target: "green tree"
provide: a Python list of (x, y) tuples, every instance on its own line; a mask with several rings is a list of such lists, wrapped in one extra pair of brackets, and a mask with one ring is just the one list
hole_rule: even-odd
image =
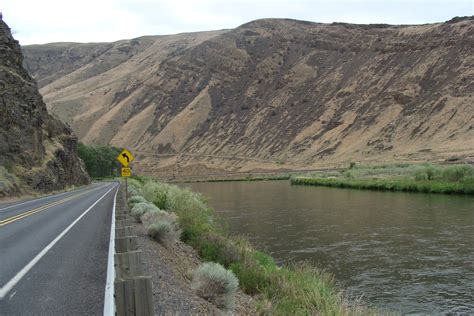
[(94, 178), (100, 178), (117, 176), (119, 169), (117, 163), (116, 158), (121, 151), (120, 148), (102, 145), (95, 145), (89, 146), (79, 142), (78, 147), (78, 153), (80, 157), (84, 162), (87, 170), (90, 176)]

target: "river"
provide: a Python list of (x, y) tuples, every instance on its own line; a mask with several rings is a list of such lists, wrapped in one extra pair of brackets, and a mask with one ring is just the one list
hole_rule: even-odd
[(287, 181), (191, 183), (183, 185), (206, 196), (210, 204), (220, 216), (226, 220), (232, 233), (247, 235), (259, 248), (267, 251), (280, 263), (309, 260), (333, 274), (338, 284), (352, 297), (361, 297), (367, 305), (404, 313), (450, 313), (474, 312), (474, 196), (464, 196), (364, 191), (321, 187), (293, 186)]

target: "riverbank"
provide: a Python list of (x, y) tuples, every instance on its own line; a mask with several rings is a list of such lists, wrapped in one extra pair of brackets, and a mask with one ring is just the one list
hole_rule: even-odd
[(140, 196), (163, 210), (176, 214), (180, 230), (180, 239), (195, 249), (203, 261), (210, 261), (217, 262), (230, 271), (238, 278), (240, 289), (255, 298), (255, 309), (259, 313), (283, 315), (290, 314), (320, 314), (343, 315), (360, 313), (369, 314), (375, 313), (354, 302), (350, 302), (334, 284), (332, 276), (319, 270), (308, 263), (303, 263), (278, 266), (272, 258), (264, 253), (257, 250), (245, 239), (240, 237), (229, 236), (202, 197), (197, 193), (171, 185), (156, 182), (149, 179), (142, 182), (135, 180), (129, 181), (130, 192), (138, 201)]
[(470, 165), (459, 165), (443, 166), (431, 164), (420, 164), (416, 165), (406, 164), (401, 164), (397, 165), (363, 166), (353, 166), (345, 170), (341, 171), (322, 172), (312, 173), (302, 176), (293, 176), (290, 184), (301, 185), (326, 186), (331, 187), (375, 190), (414, 192), (455, 194), (474, 194), (474, 167)]
[(284, 174), (280, 175), (260, 176), (249, 175), (244, 177), (230, 177), (226, 178), (204, 179), (200, 179), (176, 181), (176, 182), (183, 183), (188, 183), (211, 182), (235, 182), (244, 181), (248, 182), (255, 181), (265, 181), (286, 180), (290, 180), (291, 176), (291, 174)]

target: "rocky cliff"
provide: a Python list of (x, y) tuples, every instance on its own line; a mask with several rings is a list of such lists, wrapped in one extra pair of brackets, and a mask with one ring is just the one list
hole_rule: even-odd
[(13, 39), (9, 28), (0, 18), (0, 197), (31, 190), (31, 189), (43, 192), (60, 189), (72, 184), (85, 184), (90, 181), (82, 162), (77, 155), (77, 139), (63, 123), (49, 115), (42, 98), (38, 91), (36, 83), (22, 66), (23, 57), (18, 42)]
[(41, 91), (50, 110), (68, 123), (85, 143), (105, 143), (127, 147), (139, 155), (136, 167), (159, 174), (165, 172), (209, 173), (218, 172), (327, 167), (345, 165), (352, 161), (366, 163), (376, 162), (474, 160), (474, 57), (472, 45), (474, 41), (474, 18), (457, 18), (445, 23), (412, 26), (325, 24), (279, 19), (256, 20), (232, 30), (139, 38), (111, 43), (84, 44), (60, 43), (24, 47), (26, 69), (41, 83)]

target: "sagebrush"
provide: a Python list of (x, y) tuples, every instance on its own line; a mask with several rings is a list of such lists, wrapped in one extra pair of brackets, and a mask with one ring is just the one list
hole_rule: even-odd
[(131, 211), (131, 215), (134, 217), (137, 222), (141, 222), (141, 218), (145, 213), (155, 211), (159, 211), (158, 207), (157, 207), (153, 204), (149, 202), (141, 202), (134, 205)]
[(162, 240), (165, 236), (173, 230), (173, 227), (171, 223), (167, 221), (163, 220), (161, 221), (155, 222), (149, 225), (148, 228), (148, 235), (158, 240)]
[(193, 289), (197, 295), (215, 304), (219, 307), (229, 310), (233, 308), (234, 304), (234, 298), (239, 284), (238, 280), (232, 272), (225, 269), (224, 267), (217, 263), (212, 262), (208, 262), (199, 266), (193, 273), (192, 286)]

